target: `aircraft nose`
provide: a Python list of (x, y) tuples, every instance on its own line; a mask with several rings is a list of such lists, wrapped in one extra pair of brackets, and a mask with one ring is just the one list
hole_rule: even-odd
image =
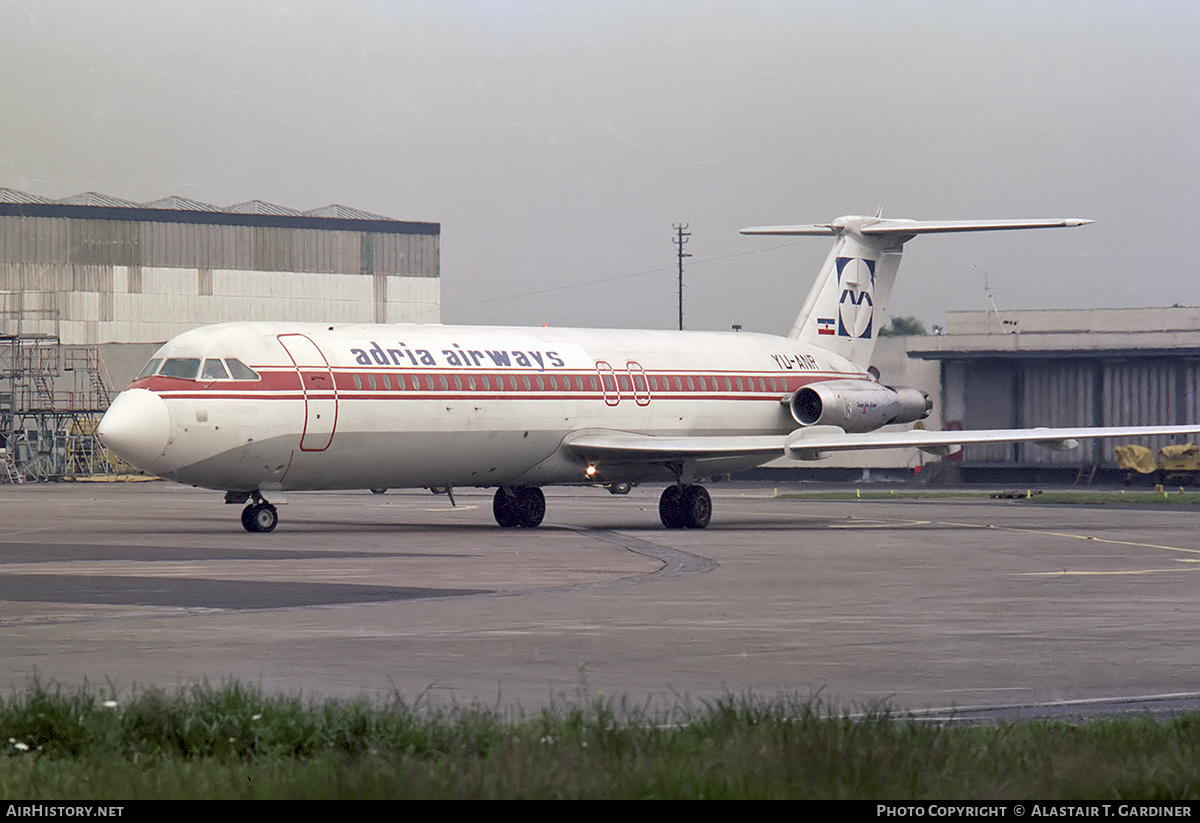
[(113, 400), (97, 428), (97, 435), (103, 446), (134, 466), (148, 470), (163, 453), (170, 435), (170, 418), (166, 404), (158, 395), (145, 389), (138, 388), (124, 391)]

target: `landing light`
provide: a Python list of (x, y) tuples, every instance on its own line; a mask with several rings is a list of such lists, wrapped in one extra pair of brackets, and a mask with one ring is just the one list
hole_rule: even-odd
[(594, 465), (590, 465), (586, 468), (585, 473), (589, 478), (593, 477), (596, 473), (597, 469)]

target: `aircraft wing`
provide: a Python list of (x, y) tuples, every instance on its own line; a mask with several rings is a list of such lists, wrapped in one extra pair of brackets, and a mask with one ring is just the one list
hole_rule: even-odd
[(580, 458), (588, 461), (644, 464), (693, 459), (697, 461), (757, 457), (764, 462), (780, 456), (803, 460), (818, 459), (832, 452), (896, 448), (914, 448), (941, 455), (957, 452), (962, 446), (975, 444), (1030, 442), (1055, 451), (1074, 448), (1080, 440), (1173, 435), (1192, 435), (1200, 433), (1200, 425), (1184, 426), (1090, 427), (941, 431), (915, 430), (847, 433), (835, 426), (815, 426), (798, 429), (789, 435), (660, 436), (600, 429), (583, 430), (567, 436), (561, 445)]
[(861, 433), (847, 433), (834, 426), (815, 426), (797, 430), (787, 437), (785, 455), (794, 459), (813, 460), (831, 452), (905, 447), (916, 448), (935, 454), (951, 454), (963, 446), (974, 444), (1031, 442), (1053, 450), (1063, 450), (1075, 447), (1078, 440), (1171, 435), (1190, 435), (1200, 432), (1200, 425), (1185, 426), (1090, 427), (941, 431), (915, 430), (891, 432), (880, 431)]

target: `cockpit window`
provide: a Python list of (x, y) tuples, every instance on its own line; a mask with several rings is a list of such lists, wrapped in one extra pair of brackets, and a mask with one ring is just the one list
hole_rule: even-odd
[(146, 378), (156, 374), (163, 376), (194, 380), (198, 378), (205, 381), (226, 380), (261, 380), (260, 375), (236, 359), (202, 358), (153, 358), (146, 365), (136, 379)]
[(174, 377), (188, 379), (195, 379), (200, 368), (200, 358), (169, 358), (164, 363), (159, 373), (162, 376)]
[(256, 380), (260, 379), (259, 375), (240, 361), (236, 359), (230, 358), (225, 361), (234, 380)]
[(154, 358), (149, 361), (135, 379), (142, 379), (154, 375), (157, 371), (162, 362), (162, 358)]
[(217, 359), (205, 359), (202, 372), (202, 379), (207, 380), (223, 380), (228, 379), (228, 374), (221, 360)]

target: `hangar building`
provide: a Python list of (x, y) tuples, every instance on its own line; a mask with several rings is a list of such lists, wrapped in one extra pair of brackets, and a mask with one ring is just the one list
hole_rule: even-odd
[[(1200, 383), (1200, 307), (984, 312), (949, 312), (944, 334), (908, 338), (908, 356), (941, 364), (941, 427), (948, 429), (1017, 428), (1044, 426), (1194, 425), (1200, 417), (1197, 400)], [(996, 444), (967, 447), (958, 458), (961, 472), (1010, 469), (1041, 469), (1082, 470), (1111, 469), (1115, 464), (1113, 446), (1133, 441), (1156, 450), (1172, 441), (1159, 436), (1128, 441), (1096, 440), (1082, 442), (1076, 450), (1051, 452), (1030, 444)]]
[(107, 407), (108, 391), (126, 386), (158, 344), (197, 325), (242, 320), (282, 320), (351, 323), (440, 322), (439, 223), (401, 221), (336, 204), (306, 212), (257, 200), (223, 208), (177, 196), (140, 204), (91, 192), (56, 200), (0, 187), (0, 435), (9, 449), (7, 473), (13, 462), (61, 463), (33, 473), (40, 477), (66, 474), (67, 448), (56, 441), (71, 438), (63, 428), (82, 429), (86, 416)]

